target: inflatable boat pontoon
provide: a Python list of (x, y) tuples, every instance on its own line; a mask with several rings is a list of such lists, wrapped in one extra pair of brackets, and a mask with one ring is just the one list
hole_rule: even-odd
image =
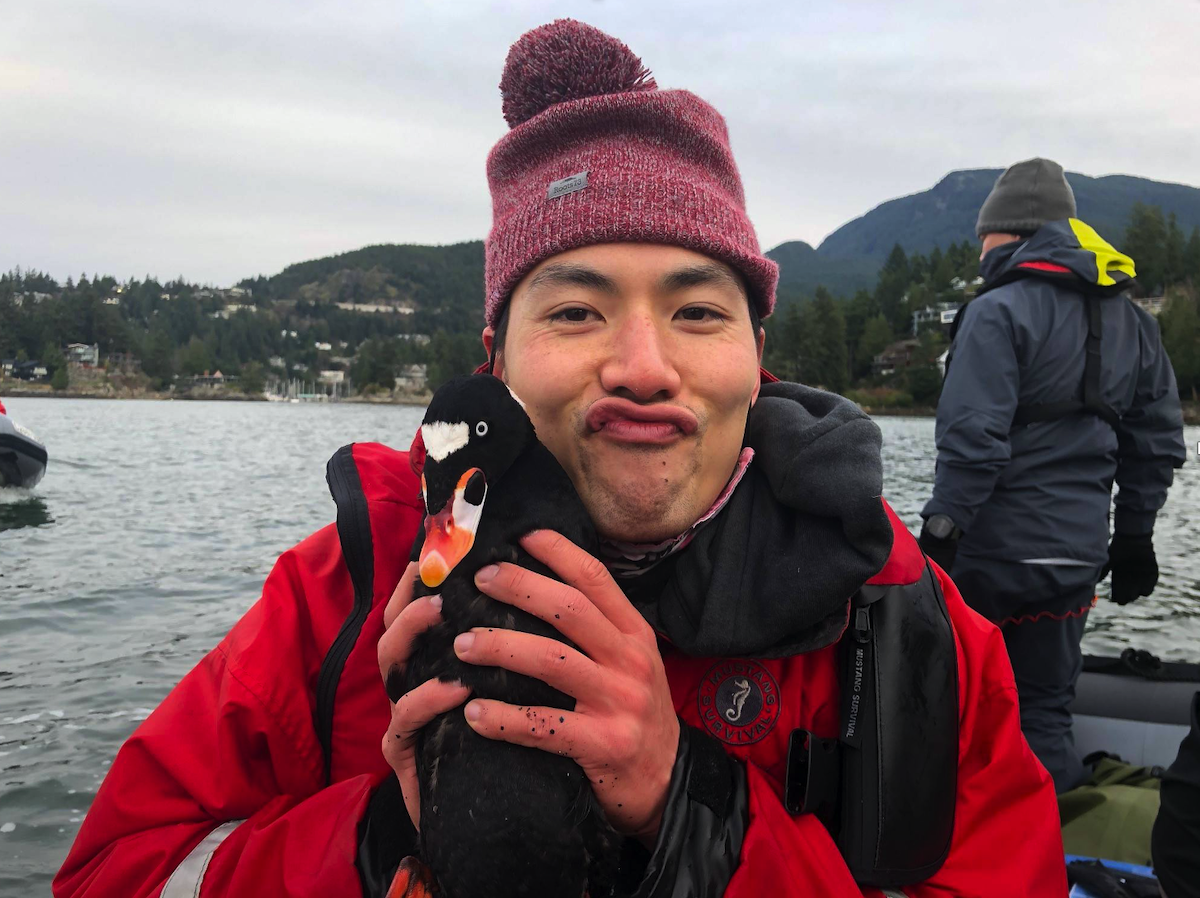
[(48, 455), (45, 447), (32, 432), (18, 424), (5, 414), (0, 414), (0, 487), (10, 486), (30, 489), (40, 481), (46, 470)]
[(1115, 754), (1132, 765), (1168, 767), (1175, 759), (1181, 742), (1189, 729), (1192, 698), (1200, 688), (1200, 664), (1163, 661), (1143, 650), (1127, 649), (1118, 657), (1084, 656), (1084, 670), (1077, 685), (1075, 702), (1071, 706), (1076, 747), (1084, 758), (1097, 750)]

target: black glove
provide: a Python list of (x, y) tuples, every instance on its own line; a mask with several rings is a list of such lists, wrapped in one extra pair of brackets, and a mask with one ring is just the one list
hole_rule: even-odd
[(1158, 566), (1152, 542), (1152, 533), (1137, 537), (1115, 532), (1109, 546), (1109, 557), (1100, 574), (1101, 581), (1112, 571), (1111, 598), (1118, 604), (1124, 606), (1143, 596), (1150, 596), (1158, 580)]
[(937, 538), (928, 532), (928, 524), (923, 524), (918, 540), (920, 547), (925, 554), (942, 568), (946, 573), (950, 573), (956, 557), (958, 545), (958, 538)]

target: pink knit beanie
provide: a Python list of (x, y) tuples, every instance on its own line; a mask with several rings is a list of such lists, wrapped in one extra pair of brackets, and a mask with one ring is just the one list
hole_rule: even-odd
[(742, 272), (762, 317), (773, 311), (779, 267), (763, 255), (746, 212), (743, 191), (722, 116), (702, 99), (684, 90), (659, 90), (650, 73), (624, 43), (586, 24), (564, 18), (526, 33), (511, 47), (500, 84), (504, 115), (511, 129), (489, 153), (487, 172), (493, 203), (493, 226), (486, 244), (486, 323), (494, 325), (518, 281), (544, 259), (573, 248), (601, 243), (642, 242), (680, 246), (719, 260)]

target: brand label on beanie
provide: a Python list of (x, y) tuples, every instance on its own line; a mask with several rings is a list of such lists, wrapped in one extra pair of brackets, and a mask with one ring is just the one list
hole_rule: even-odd
[(554, 182), (548, 187), (547, 199), (551, 200), (583, 189), (588, 186), (588, 171), (583, 171)]

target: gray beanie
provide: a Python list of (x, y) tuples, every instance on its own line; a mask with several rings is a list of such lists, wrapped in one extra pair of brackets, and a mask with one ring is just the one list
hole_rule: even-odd
[(988, 233), (1032, 233), (1048, 222), (1076, 217), (1076, 205), (1073, 192), (1065, 177), (1063, 168), (1056, 162), (1038, 157), (1012, 165), (1000, 175), (980, 210), (976, 226), (977, 236), (981, 238)]

